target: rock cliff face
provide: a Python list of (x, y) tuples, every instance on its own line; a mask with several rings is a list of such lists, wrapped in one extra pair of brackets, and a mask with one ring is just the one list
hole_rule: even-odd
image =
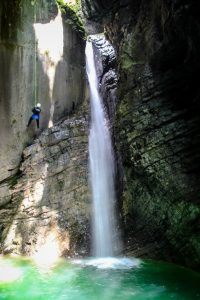
[[(34, 124), (27, 130), (26, 125), (31, 114), (32, 107), (39, 101), (42, 105), (41, 129), (47, 128), (64, 115), (79, 104), (84, 98), (85, 75), (84, 66), (84, 42), (80, 37), (64, 19), (62, 19), (55, 0), (23, 1), (16, 0), (11, 2), (2, 0), (0, 4), (0, 112), (1, 127), (0, 130), (0, 182), (15, 174), (20, 161), (22, 151), (27, 144), (32, 141), (36, 130)], [(5, 186), (2, 193), (6, 193)]]
[(90, 193), (88, 187), (88, 127), (87, 114), (83, 113), (69, 118), (44, 131), (33, 143), (23, 151), (23, 160), (18, 173), (13, 180), (9, 182), (10, 188), (6, 196), (1, 195), (1, 203), (7, 203), (1, 206), (0, 214), (1, 224), (0, 230), (1, 248), (2, 253), (8, 253), (21, 254), (35, 257), (42, 260), (47, 256), (51, 259), (61, 256), (67, 256), (86, 255), (89, 251)]
[(199, 194), (200, 180), (200, 145), (199, 141), (200, 131), (199, 103), (200, 94), (198, 80), (200, 65), (199, 53), (200, 49), (200, 36), (199, 7), (192, 1), (129, 1), (110, 1), (108, 5), (105, 1), (96, 0), (94, 1), (82, 1), (86, 17), (94, 22), (99, 22), (104, 25), (106, 35), (115, 48), (117, 56), (119, 81), (118, 82), (118, 102), (117, 102), (114, 128), (116, 145), (121, 155), (124, 172), (124, 185), (122, 199), (123, 205), (122, 212), (124, 227), (125, 252), (133, 255), (157, 258), (177, 262), (199, 270), (200, 266), (200, 217)]
[[(79, 33), (75, 31), (64, 13), (60, 13), (55, 0), (23, 1), (16, 0), (12, 2), (2, 0), (0, 4), (0, 116), (1, 123), (0, 134), (0, 240), (2, 253), (12, 253), (30, 255), (36, 254), (40, 257), (52, 249), (57, 256), (83, 254), (88, 251), (90, 200), (87, 175), (87, 148), (88, 129), (87, 116), (81, 109), (81, 113), (77, 113), (78, 109), (85, 98), (84, 42)], [(34, 122), (27, 130), (26, 125), (31, 114), (31, 109), (39, 101), (42, 105), (40, 130), (36, 131)], [(71, 112), (76, 110), (76, 116), (71, 117)], [(65, 116), (65, 122), (56, 123)], [(38, 139), (33, 140), (37, 135)]]

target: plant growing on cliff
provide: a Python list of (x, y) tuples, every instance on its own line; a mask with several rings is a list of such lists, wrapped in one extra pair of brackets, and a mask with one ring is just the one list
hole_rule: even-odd
[(61, 11), (63, 17), (67, 24), (70, 24), (74, 30), (78, 32), (82, 38), (85, 38), (85, 32), (82, 20), (81, 19), (81, 1), (79, 0), (70, 1), (66, 2), (63, 0), (56, 0), (57, 3)]

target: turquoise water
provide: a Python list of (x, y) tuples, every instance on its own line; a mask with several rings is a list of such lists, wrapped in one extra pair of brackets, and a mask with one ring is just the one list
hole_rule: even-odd
[(79, 260), (73, 261), (60, 260), (51, 267), (43, 266), (39, 266), (32, 261), (24, 258), (0, 258), (0, 299), (13, 300), (45, 300), (55, 299), (59, 300), (130, 300), (134, 299), (139, 300), (156, 299), (178, 299), (182, 300), (187, 299), (200, 299), (200, 276), (196, 273), (184, 268), (179, 267), (175, 265), (152, 261), (143, 261), (125, 258), (119, 259), (116, 258)]

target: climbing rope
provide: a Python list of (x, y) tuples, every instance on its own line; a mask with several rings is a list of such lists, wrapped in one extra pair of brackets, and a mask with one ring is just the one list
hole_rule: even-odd
[[(37, 42), (36, 35), (35, 35), (34, 52), (34, 71), (33, 69), (34, 75), (34, 94), (33, 92), (34, 96), (34, 104), (36, 107), (37, 99)], [(36, 1), (38, 0), (32, 0), (31, 3), (31, 4), (34, 8), (34, 24), (36, 24)]]

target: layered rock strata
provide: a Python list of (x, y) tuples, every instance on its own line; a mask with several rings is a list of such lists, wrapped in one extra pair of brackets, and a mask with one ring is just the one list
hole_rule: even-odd
[(1, 207), (0, 211), (1, 227), (1, 250), (3, 254), (8, 253), (25, 255), (44, 258), (53, 255), (53, 257), (62, 256), (79, 256), (88, 254), (89, 250), (90, 193), (88, 187), (88, 126), (87, 115), (83, 115), (78, 117), (72, 117), (63, 121), (49, 129), (47, 129), (28, 147), (23, 152), (23, 160), (18, 173), (10, 182), (10, 188), (7, 195), (1, 197)]

